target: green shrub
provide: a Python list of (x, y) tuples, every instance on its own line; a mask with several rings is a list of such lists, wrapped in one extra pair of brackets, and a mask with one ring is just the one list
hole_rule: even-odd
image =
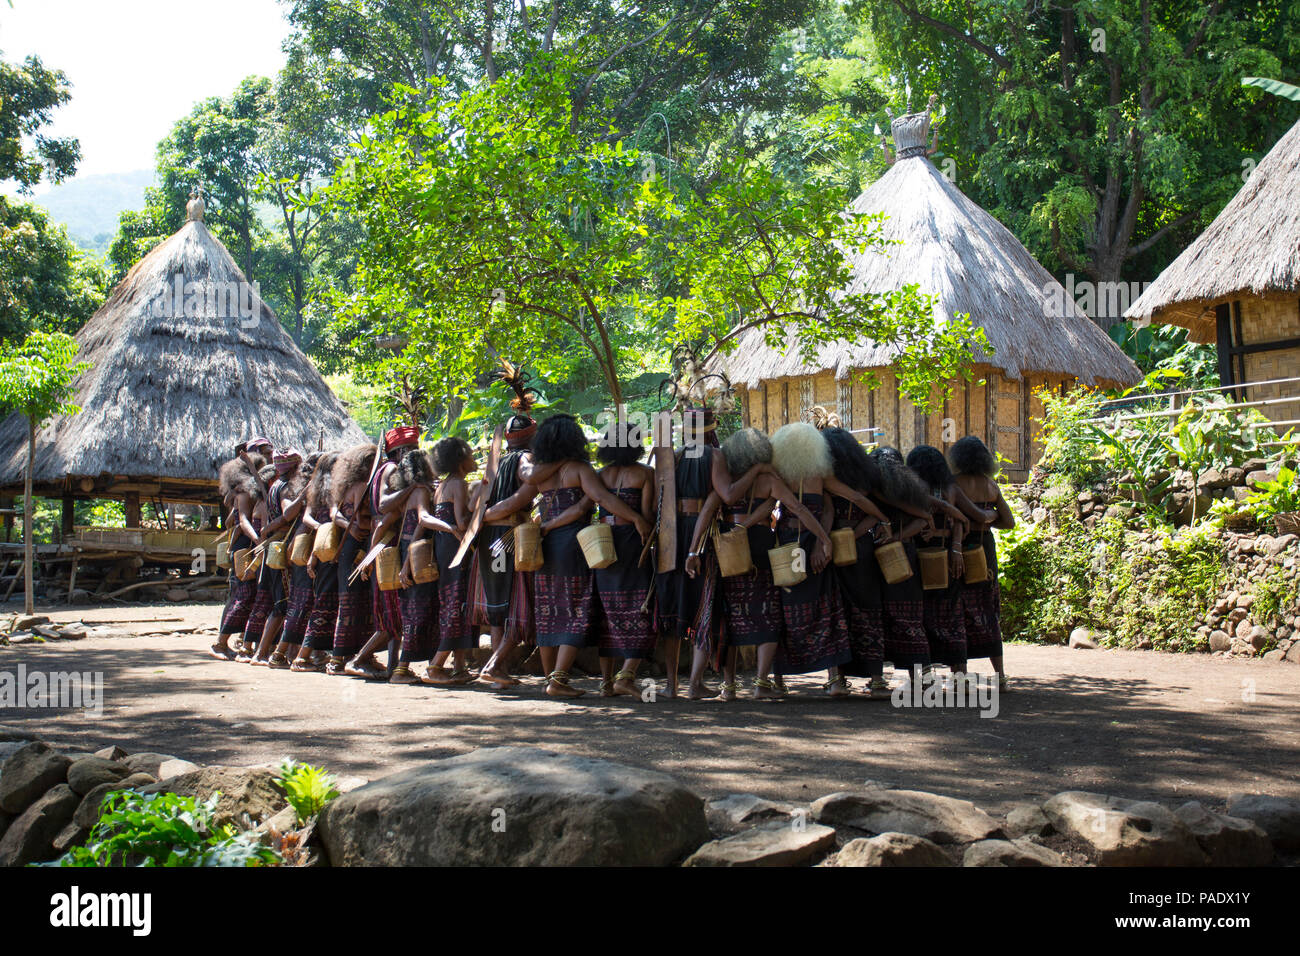
[(281, 766), (278, 781), (285, 793), (288, 801), (295, 811), (299, 823), (303, 823), (320, 812), (325, 804), (339, 795), (336, 777), (323, 769), (285, 759)]
[(100, 815), (85, 846), (73, 848), (52, 865), (64, 867), (100, 867), (123, 866), (165, 867), (250, 866), (274, 865), (280, 862), (278, 854), (248, 834), (238, 832), (229, 826), (213, 827), (213, 815), (219, 793), (200, 804), (192, 797), (166, 793), (148, 795), (130, 791), (115, 791), (106, 795), (100, 809)]

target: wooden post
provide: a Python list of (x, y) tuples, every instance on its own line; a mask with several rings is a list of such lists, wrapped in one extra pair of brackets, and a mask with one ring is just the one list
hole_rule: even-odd
[(65, 494), (62, 499), (62, 516), (61, 528), (62, 540), (66, 540), (74, 535), (74, 522), (75, 518), (74, 501), (73, 497), (69, 494)]
[(125, 500), (125, 520), (127, 528), (139, 528), (141, 520), (140, 498), (138, 493), (133, 492), (127, 494)]

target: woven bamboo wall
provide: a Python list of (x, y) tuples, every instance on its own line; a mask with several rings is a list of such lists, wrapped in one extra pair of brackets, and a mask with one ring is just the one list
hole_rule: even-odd
[[(1243, 344), (1249, 345), (1289, 339), (1300, 338), (1300, 297), (1254, 298), (1240, 301)], [(1300, 376), (1300, 348), (1246, 354), (1244, 360), (1246, 381), (1262, 381)], [(1300, 393), (1295, 383), (1252, 387), (1247, 397), (1252, 401), (1275, 399)], [(1263, 406), (1259, 410), (1273, 421), (1287, 421), (1300, 418), (1300, 402)]]
[[(930, 444), (945, 451), (958, 439), (970, 433), (978, 436), (1003, 459), (1006, 479), (1021, 482), (1042, 455), (1041, 427), (1035, 420), (1043, 417), (1043, 404), (1036, 392), (1045, 387), (1059, 389), (1065, 381), (1032, 375), (1026, 380), (1006, 379), (993, 369), (976, 369), (971, 382), (955, 380), (946, 398), (935, 388), (936, 411), (926, 415), (899, 393), (896, 376), (888, 370), (875, 370), (874, 384), (858, 376), (838, 382), (830, 371), (799, 379), (773, 380), (747, 392), (742, 403), (744, 423), (771, 433), (785, 423), (799, 420), (805, 408), (817, 403), (837, 412), (847, 429), (858, 432), (860, 440), (896, 446), (905, 454), (917, 444)], [(865, 429), (879, 429), (873, 434), (864, 433)]]

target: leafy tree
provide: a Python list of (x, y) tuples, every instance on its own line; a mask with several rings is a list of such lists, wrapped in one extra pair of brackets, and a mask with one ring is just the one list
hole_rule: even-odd
[(21, 414), (28, 420), (28, 459), (24, 482), (24, 543), (25, 613), (33, 613), (32, 482), (37, 431), (55, 416), (75, 414), (80, 409), (70, 402), (73, 379), (90, 367), (88, 362), (74, 362), (78, 349), (76, 341), (66, 334), (32, 331), (14, 352), (0, 360), (0, 406)]
[[(955, 162), (959, 183), (972, 198), (994, 211), (1049, 268), (1082, 273), (1095, 282), (1113, 282), (1130, 275), (1149, 279), (1209, 221), (1240, 186), (1243, 173), (1294, 119), (1277, 99), (1241, 90), (1242, 75), (1278, 75), (1300, 50), (1296, 0), (1262, 0), (1256, 3), (1126, 0), (967, 2), (963, 0), (855, 0), (851, 8), (869, 24), (882, 65), (909, 85), (915, 100), (937, 92), (948, 108), (940, 140)], [(1097, 315), (1103, 326), (1119, 317)]]
[(40, 131), (51, 122), (53, 111), (71, 99), (70, 87), (63, 71), (47, 69), (38, 56), (29, 56), (19, 65), (0, 60), (0, 182), (16, 181), (21, 192), (28, 193), (43, 177), (56, 183), (72, 175), (80, 158), (80, 148), (76, 138), (53, 138)]
[[(405, 374), (434, 394), (462, 393), (490, 358), (504, 351), (535, 366), (544, 376), (573, 361), (586, 362), (597, 371), (608, 399), (621, 404), (630, 357), (652, 336), (727, 347), (740, 329), (763, 326), (770, 341), (797, 340), (806, 351), (828, 340), (863, 336), (904, 346), (908, 393), (928, 396), (930, 383), (969, 360), (971, 343), (984, 341), (957, 316), (946, 333), (935, 334), (928, 301), (914, 288), (890, 296), (838, 295), (849, 279), (844, 252), (881, 244), (876, 221), (843, 215), (847, 196), (809, 186), (791, 191), (765, 167), (732, 155), (694, 177), (604, 135), (609, 127), (588, 115), (590, 126), (573, 122), (572, 59), (545, 60), (452, 102), (399, 89), (399, 104), (379, 118), (328, 191), (329, 201), (353, 211), (365, 231), (354, 292), (344, 309), (360, 336), (358, 358), (389, 377)], [(376, 340), (394, 334), (405, 338), (404, 355), (390, 360)], [(556, 343), (577, 341), (576, 354), (556, 355)]]
[(39, 206), (0, 199), (0, 342), (19, 341), (45, 317), (44, 328), (75, 332), (94, 313), (107, 293), (109, 276), (94, 258), (83, 253), (70, 241), (62, 227), (51, 224), (45, 212)]

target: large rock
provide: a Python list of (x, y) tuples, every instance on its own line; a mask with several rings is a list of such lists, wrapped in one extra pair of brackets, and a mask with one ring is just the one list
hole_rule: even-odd
[(791, 821), (772, 821), (725, 838), (707, 843), (686, 860), (685, 866), (740, 867), (771, 867), (808, 865), (835, 847), (835, 829), (815, 824), (796, 825)]
[(230, 824), (244, 828), (250, 828), (272, 817), (288, 803), (277, 781), (278, 774), (267, 767), (234, 767), (217, 765), (205, 767), (162, 779), (158, 783), (141, 788), (143, 794), (170, 793), (193, 797), (202, 802), (215, 793), (221, 794), (214, 809), (213, 822), (216, 827)]
[(69, 767), (67, 773), (67, 781), (75, 792), (83, 796), (99, 785), (105, 783), (113, 783), (130, 775), (133, 771), (123, 763), (92, 756), (88, 758), (74, 761)]
[(1079, 791), (1069, 791), (1054, 796), (1044, 803), (1042, 809), (1054, 828), (1061, 833), (1088, 845), (1097, 854), (1099, 864), (1106, 866), (1200, 866), (1206, 864), (1206, 857), (1189, 829), (1167, 809), (1152, 802), (1138, 801)]
[(912, 834), (940, 844), (965, 843), (1004, 835), (997, 821), (968, 801), (919, 791), (871, 789), (862, 791), (833, 793), (816, 801), (811, 806), (812, 817), (816, 822), (832, 826), (847, 826), (877, 834), (895, 832)]
[(124, 756), (121, 761), (133, 771), (149, 773), (158, 780), (165, 780), (171, 777), (192, 772), (200, 769), (197, 765), (173, 755), (146, 752)]
[(770, 801), (753, 794), (730, 794), (710, 801), (706, 804), (706, 819), (712, 831), (723, 833), (734, 833), (757, 824), (774, 820), (787, 820), (804, 809), (790, 803)]
[(850, 841), (827, 863), (839, 867), (931, 867), (954, 866), (953, 862), (943, 850), (933, 842), (912, 834), (895, 832), (887, 832), (868, 839), (862, 838)]
[(1266, 833), (1252, 821), (1217, 813), (1206, 808), (1197, 801), (1189, 801), (1175, 810), (1175, 815), (1192, 833), (1198, 844), (1208, 857), (1210, 866), (1265, 866), (1272, 862), (1273, 855), (1272, 845)]
[(983, 840), (970, 845), (963, 855), (963, 867), (1045, 867), (1064, 866), (1068, 863), (1062, 855), (1050, 849), (1022, 838), (1011, 841), (999, 840)]
[(116, 782), (106, 782), (95, 787), (83, 797), (77, 809), (73, 822), (79, 827), (89, 829), (98, 821), (101, 803), (108, 793), (119, 790), (138, 789), (154, 784), (156, 780), (151, 775), (143, 773), (134, 773)]
[(80, 799), (67, 784), (58, 784), (38, 798), (12, 823), (0, 842), (0, 866), (20, 866), (52, 859), (56, 856), (53, 846), (55, 839), (72, 820)]
[(127, 751), (117, 745), (112, 745), (95, 752), (94, 756), (107, 760), (120, 761), (128, 755)]
[(1028, 835), (1045, 836), (1050, 835), (1053, 831), (1051, 824), (1039, 806), (1032, 804), (1023, 804), (1015, 807), (1007, 813), (1007, 820), (1005, 828), (1007, 835), (1014, 838)]
[(709, 839), (703, 800), (670, 776), (602, 760), (522, 747), (486, 748), (382, 778), (333, 800), (321, 813), (319, 827), (332, 865), (665, 865), (685, 857)]
[(1229, 816), (1252, 821), (1266, 833), (1276, 849), (1288, 853), (1300, 852), (1300, 800), (1261, 794), (1238, 794), (1230, 797), (1227, 809)]
[(32, 742), (16, 750), (0, 769), (0, 810), (13, 814), (20, 814), (51, 788), (65, 781), (67, 770), (71, 761), (66, 755), (55, 752), (46, 743)]

